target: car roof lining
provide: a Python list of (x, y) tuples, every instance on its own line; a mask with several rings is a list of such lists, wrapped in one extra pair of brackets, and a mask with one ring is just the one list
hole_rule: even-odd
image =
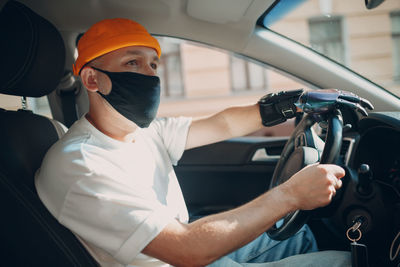
[[(215, 23), (222, 24), (236, 22), (240, 21), (245, 14), (247, 10), (250, 6), (254, 0), (204, 0), (200, 1), (196, 0), (188, 0), (187, 5), (187, 12), (189, 16), (202, 20)], [(229, 6), (229, 8), (225, 7)]]
[[(130, 18), (144, 25), (151, 33), (161, 35), (168, 35), (212, 44), (236, 51), (241, 51), (245, 46), (256, 24), (257, 20), (275, 0), (235, 0), (244, 4), (236, 5), (229, 4), (229, 9), (225, 8), (231, 0), (204, 0), (200, 1), (186, 0), (159, 0), (155, 1), (141, 0), (137, 1), (117, 0), (87, 1), (76, 0), (60, 1), (38, 0), (18, 0), (28, 6), (36, 12), (50, 21), (62, 32), (84, 32), (94, 23), (105, 18), (122, 17)], [(76, 6), (81, 6), (77, 11)], [(214, 10), (213, 14), (209, 10)]]

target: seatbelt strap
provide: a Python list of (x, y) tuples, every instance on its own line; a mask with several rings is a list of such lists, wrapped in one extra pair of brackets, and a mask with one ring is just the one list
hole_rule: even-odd
[(81, 86), (79, 81), (76, 77), (71, 74), (73, 73), (69, 71), (65, 73), (65, 74), (57, 88), (57, 93), (61, 99), (61, 107), (63, 115), (63, 122), (65, 126), (70, 127), (78, 118), (78, 114), (76, 104), (76, 97), (81, 89)]
[(64, 123), (68, 128), (78, 119), (75, 101), (75, 90), (71, 90), (69, 91), (60, 91), (60, 96), (61, 100), (62, 110), (64, 118)]

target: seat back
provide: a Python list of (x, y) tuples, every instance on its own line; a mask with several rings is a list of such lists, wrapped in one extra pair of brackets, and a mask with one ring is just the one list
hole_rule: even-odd
[[(39, 167), (46, 152), (59, 138), (59, 133), (52, 120), (25, 110), (11, 111), (0, 109), (0, 208), (2, 215), (0, 222), (0, 266), (98, 266), (75, 236), (66, 228), (61, 225), (47, 210), (39, 199), (34, 186), (34, 174)], [(0, 35), (2, 39), (0, 46), (5, 56), (0, 62), (2, 73), (0, 80), (0, 93), (23, 96), (30, 96), (34, 97), (43, 96), (54, 90), (62, 77), (65, 61), (65, 49), (63, 41), (59, 33), (53, 25), (20, 3), (13, 1), (9, 1), (0, 12)]]

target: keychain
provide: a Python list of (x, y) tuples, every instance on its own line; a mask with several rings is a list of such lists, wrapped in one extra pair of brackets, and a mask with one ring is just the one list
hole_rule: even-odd
[[(351, 248), (352, 267), (367, 267), (369, 266), (368, 261), (368, 255), (367, 246), (364, 244), (357, 243), (361, 238), (362, 237), (362, 233), (360, 229), (360, 227), (363, 221), (360, 216), (360, 218), (356, 219), (353, 225), (346, 231), (346, 235), (350, 242)], [(349, 235), (356, 233), (358, 235), (357, 236), (353, 238)]]
[(395, 249), (395, 244), (398, 239), (400, 240), (400, 230), (399, 232), (396, 236), (392, 242), (390, 249), (390, 260), (393, 261), (396, 259), (400, 252), (400, 243), (397, 247), (397, 249)]

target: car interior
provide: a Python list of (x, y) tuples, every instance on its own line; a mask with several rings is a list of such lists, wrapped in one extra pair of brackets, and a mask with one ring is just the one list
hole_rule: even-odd
[[(267, 233), (275, 239), (282, 240), (293, 234), (305, 223), (310, 226), (316, 238), (320, 250), (337, 250), (352, 251), (351, 240), (355, 240), (369, 249), (360, 251), (358, 256), (365, 265), (356, 266), (400, 266), (400, 98), (363, 76), (281, 35), (262, 26), (261, 19), (281, 1), (267, 0), (248, 1), (212, 0), (137, 1), (111, 0), (91, 1), (11, 0), (0, 2), (0, 30), (3, 55), (0, 79), (0, 94), (22, 97), (22, 108), (18, 110), (0, 108), (0, 191), (1, 205), (4, 215), (0, 223), (1, 253), (0, 266), (99, 266), (79, 241), (79, 237), (63, 226), (48, 212), (37, 195), (34, 183), (34, 175), (47, 151), (88, 108), (87, 97), (80, 80), (72, 75), (75, 49), (80, 35), (96, 21), (113, 17), (126, 17), (134, 19), (146, 26), (152, 34), (188, 40), (231, 51), (239, 55), (270, 66), (306, 81), (310, 88), (336, 88), (350, 91), (370, 100), (376, 108), (365, 117), (351, 108), (343, 108), (326, 116), (315, 117), (307, 115), (296, 119), (296, 128), (287, 136), (266, 137), (262, 136), (236, 138), (186, 151), (175, 169), (192, 221), (204, 216), (234, 208), (251, 200), (269, 189), (282, 183), (306, 165), (317, 162), (338, 164), (346, 169), (343, 186), (329, 206), (312, 211), (299, 211), (284, 218), (283, 225), (276, 227)], [(32, 112), (27, 105), (27, 98), (44, 96), (49, 100), (52, 119)], [(368, 1), (373, 8), (376, 1)]]

